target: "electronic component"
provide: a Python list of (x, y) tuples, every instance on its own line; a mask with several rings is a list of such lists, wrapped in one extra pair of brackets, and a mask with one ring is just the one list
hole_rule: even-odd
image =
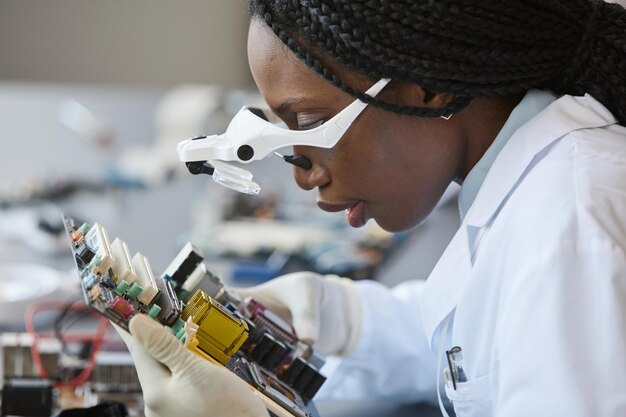
[(184, 309), (181, 316), (183, 320), (191, 319), (192, 322), (197, 325), (196, 336), (198, 340), (198, 348), (202, 350), (217, 360), (225, 366), (230, 359), (244, 343), (248, 337), (248, 326), (244, 320), (236, 317), (228, 310), (219, 304), (199, 289), (191, 299), (188, 304)]
[(305, 412), (305, 404), (304, 400), (285, 384), (277, 380), (269, 373), (258, 365), (243, 358), (238, 358), (233, 364), (231, 370), (241, 377), (245, 380), (250, 381), (251, 385), (285, 409), (289, 411), (290, 415), (300, 417), (306, 417), (310, 415)]
[(97, 222), (90, 229), (85, 236), (84, 240), (86, 244), (95, 255), (95, 257), (90, 262), (91, 268), (94, 273), (98, 273), (109, 269), (113, 263), (113, 255), (112, 257), (110, 246), (106, 232)]
[(224, 305), (230, 304), (239, 305), (241, 301), (241, 299), (238, 294), (228, 289), (224, 284), (220, 277), (209, 271), (208, 270), (204, 278), (201, 282), (200, 287), (209, 295), (220, 303)]
[(158, 318), (162, 323), (169, 326), (173, 325), (180, 316), (182, 311), (180, 301), (171, 285), (170, 281), (160, 278), (156, 278), (156, 284), (159, 291), (159, 295), (157, 300), (158, 304), (153, 304), (148, 312), (148, 315), (154, 318)]
[(206, 266), (202, 263), (199, 263), (192, 273), (186, 279), (181, 288), (187, 293), (191, 293), (197, 286), (205, 276), (207, 272)]
[(76, 259), (80, 261), (81, 263), (85, 264), (89, 264), (92, 260), (95, 255), (95, 254), (90, 248), (85, 245), (81, 245), (76, 253)]
[(110, 245), (105, 229), (97, 223), (91, 227), (86, 223), (77, 228), (73, 219), (64, 218), (65, 224), (78, 270), (84, 299), (87, 304), (126, 330), (130, 319), (137, 313), (146, 314), (167, 327), (176, 338), (197, 355), (218, 365), (225, 367), (240, 377), (254, 390), (258, 391), (270, 415), (281, 417), (316, 417), (317, 413), (311, 400), (325, 379), (319, 371), (324, 362), (311, 345), (299, 340), (292, 326), (254, 299), (247, 299), (242, 303), (238, 295), (226, 287), (219, 277), (208, 271), (198, 249), (188, 242), (160, 276), (155, 278), (147, 258), (138, 252), (132, 258), (125, 243), (117, 237)]
[(163, 274), (163, 277), (173, 282), (175, 289), (182, 287), (185, 282), (203, 260), (203, 257), (198, 249), (194, 247), (191, 243), (187, 243), (165, 270)]
[(133, 306), (129, 304), (126, 300), (118, 296), (108, 304), (110, 304), (110, 309), (123, 317), (123, 318), (128, 319), (134, 312)]
[(297, 342), (297, 337), (295, 331), (291, 325), (251, 297), (247, 297), (240, 306), (240, 311), (255, 324), (259, 328), (271, 328), (274, 334), (277, 339), (289, 344), (293, 344)]
[(136, 313), (153, 314), (162, 324), (170, 326), (179, 318), (181, 310), (179, 301), (174, 291), (164, 282), (160, 282), (155, 278), (147, 258), (138, 252), (132, 259), (126, 243), (116, 238), (112, 244), (108, 244), (108, 237), (105, 229), (96, 223), (92, 226), (84, 224), (77, 228), (73, 219), (64, 218), (66, 229), (72, 243), (72, 249), (81, 280), (84, 301), (90, 306), (126, 330), (131, 317)]
[[(139, 287), (137, 296), (136, 297), (139, 301), (146, 305), (151, 303), (158, 293), (158, 289), (156, 283), (155, 278), (147, 258), (139, 252), (132, 258), (132, 263), (137, 275), (137, 280), (132, 284)], [(134, 288), (131, 286), (130, 291)]]
[(116, 285), (119, 280), (123, 280), (129, 283), (133, 283), (136, 278), (136, 274), (132, 265), (130, 255), (126, 243), (117, 237), (110, 246), (113, 257), (115, 261), (111, 268), (114, 273), (110, 280)]

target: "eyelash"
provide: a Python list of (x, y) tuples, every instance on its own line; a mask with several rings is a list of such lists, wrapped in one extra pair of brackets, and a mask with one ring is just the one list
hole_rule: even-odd
[(298, 122), (297, 130), (309, 130), (318, 127), (324, 123), (324, 120), (322, 119), (319, 120), (314, 122), (301, 125)]

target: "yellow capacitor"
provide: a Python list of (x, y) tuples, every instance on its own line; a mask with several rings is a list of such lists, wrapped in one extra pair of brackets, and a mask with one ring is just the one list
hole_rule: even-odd
[(198, 348), (210, 355), (225, 366), (230, 359), (244, 343), (248, 336), (248, 327), (246, 322), (236, 317), (228, 310), (201, 290), (197, 290), (182, 312), (181, 318), (186, 321), (190, 318), (198, 327), (196, 335), (198, 343)]

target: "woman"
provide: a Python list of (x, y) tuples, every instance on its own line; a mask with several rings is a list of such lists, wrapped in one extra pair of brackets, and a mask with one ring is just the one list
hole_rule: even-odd
[[(432, 397), (441, 375), (445, 375), (445, 390), (458, 416), (626, 416), (626, 251), (626, 11), (618, 5), (588, 0), (484, 1), (480, 0), (398, 1), (249, 0), (252, 17), (247, 53), (254, 78), (269, 106), (292, 129), (311, 129), (325, 122), (357, 98), (369, 104), (334, 148), (294, 147), (294, 154), (310, 160), (311, 169), (293, 168), (297, 184), (308, 191), (317, 187), (319, 208), (329, 211), (346, 210), (348, 223), (357, 228), (372, 219), (388, 231), (408, 230), (425, 219), (452, 180), (462, 184), (460, 203), (462, 225), (424, 286), (412, 281), (390, 290), (372, 281), (355, 284), (345, 279), (302, 273), (286, 276), (247, 291), (292, 319), (300, 336), (314, 340), (323, 352), (344, 357), (320, 394), (336, 398), (393, 398), (408, 401)], [(130, 324), (137, 341), (129, 341), (145, 394), (148, 415), (267, 415), (259, 401), (233, 376), (199, 360), (185, 350), (158, 325), (139, 317)], [(443, 354), (458, 345), (464, 356), (462, 373)], [(392, 79), (375, 97), (364, 93), (380, 79)]]

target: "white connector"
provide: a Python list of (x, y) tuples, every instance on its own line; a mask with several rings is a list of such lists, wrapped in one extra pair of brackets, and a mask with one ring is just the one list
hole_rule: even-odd
[(137, 299), (141, 302), (147, 305), (155, 298), (158, 293), (157, 285), (151, 268), (147, 258), (139, 252), (132, 258), (132, 265), (136, 273), (137, 278), (135, 282), (143, 288), (143, 291), (138, 295)]
[[(196, 265), (202, 261), (202, 257), (200, 254), (199, 250), (194, 247), (189, 241), (184, 246), (176, 256), (165, 269), (163, 276), (168, 276), (173, 279), (177, 278), (175, 275), (184, 264), (191, 263), (192, 265)], [(186, 279), (188, 275), (187, 275), (186, 271), (180, 278)], [(189, 270), (188, 266), (185, 270)]]
[(95, 257), (99, 259), (98, 263), (94, 264), (93, 269), (93, 273), (103, 273), (107, 271), (114, 262), (114, 258), (112, 254), (106, 231), (102, 226), (97, 223), (95, 223), (85, 237), (85, 242), (90, 249), (95, 253)]
[(207, 272), (206, 265), (201, 261), (192, 273), (191, 273), (182, 286), (182, 289), (188, 292), (192, 292), (195, 288), (202, 280), (205, 276)]
[(117, 284), (119, 281), (124, 280), (131, 285), (136, 279), (136, 274), (132, 264), (130, 254), (126, 243), (117, 237), (110, 246), (111, 248), (111, 252), (115, 261), (111, 268), (114, 273), (116, 278), (114, 283)]

